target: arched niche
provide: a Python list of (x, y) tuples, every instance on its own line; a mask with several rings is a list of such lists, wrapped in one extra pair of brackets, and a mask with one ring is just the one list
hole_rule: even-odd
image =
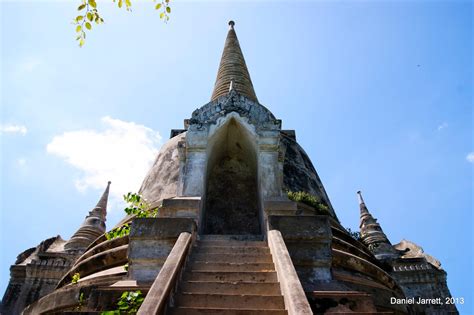
[(256, 136), (255, 131), (237, 115), (230, 115), (210, 131), (210, 137), (208, 141), (207, 160), (203, 200), (201, 234), (253, 235), (261, 233), (259, 189), (258, 180), (258, 166)]

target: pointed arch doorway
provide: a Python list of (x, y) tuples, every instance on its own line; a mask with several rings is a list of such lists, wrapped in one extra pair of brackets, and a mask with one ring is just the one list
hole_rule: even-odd
[(241, 235), (256, 235), (261, 234), (261, 221), (258, 182), (258, 169), (256, 145), (255, 138), (236, 118), (232, 117), (216, 131), (209, 141), (208, 159), (205, 183), (205, 194), (203, 198), (203, 211), (201, 233), (206, 234)]

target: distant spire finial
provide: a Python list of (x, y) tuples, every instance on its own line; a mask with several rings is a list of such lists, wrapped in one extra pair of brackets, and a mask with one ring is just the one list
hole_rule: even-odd
[(379, 259), (389, 257), (397, 257), (397, 252), (393, 249), (391, 244), (387, 237), (383, 231), (380, 225), (374, 217), (370, 214), (362, 197), (361, 191), (357, 192), (359, 198), (360, 208), (360, 230), (361, 240), (364, 244), (368, 246), (370, 251)]
[(359, 204), (365, 203), (363, 199), (361, 191), (360, 190), (358, 191), (357, 192), (359, 200)]
[(228, 24), (230, 27), (230, 29), (233, 29), (235, 24), (236, 23), (232, 20), (231, 19), (228, 23)]
[(66, 251), (83, 251), (98, 237), (106, 231), (106, 225), (105, 225), (107, 210), (107, 204), (109, 193), (110, 186), (111, 182), (109, 180), (107, 186), (101, 197), (97, 204), (89, 213), (82, 224), (79, 228), (65, 245), (64, 247)]
[(111, 181), (108, 181), (107, 186), (103, 194), (97, 204), (95, 208), (98, 208), (103, 209), (104, 217), (105, 217), (107, 205), (109, 193), (110, 185), (111, 185)]

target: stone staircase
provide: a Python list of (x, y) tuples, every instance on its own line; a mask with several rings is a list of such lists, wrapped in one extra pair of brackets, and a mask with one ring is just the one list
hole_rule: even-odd
[(230, 315), (280, 315), (287, 314), (269, 247), (266, 242), (251, 236), (217, 236), (209, 235), (200, 237), (192, 251), (191, 256), (186, 266), (176, 294), (175, 293), (173, 306), (169, 309), (168, 314), (177, 315), (209, 314)]

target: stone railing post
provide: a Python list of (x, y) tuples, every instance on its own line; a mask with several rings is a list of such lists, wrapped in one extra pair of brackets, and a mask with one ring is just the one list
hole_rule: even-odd
[(268, 231), (268, 241), (270, 249), (276, 269), (279, 282), (284, 299), (285, 305), (289, 315), (304, 315), (313, 314), (307, 298), (292, 262), (280, 231), (276, 230)]
[(189, 248), (192, 242), (192, 234), (183, 231), (180, 235), (174, 246), (147, 294), (145, 299), (138, 312), (137, 315), (149, 315), (162, 314), (169, 298), (171, 292), (175, 285), (181, 270), (185, 262)]

